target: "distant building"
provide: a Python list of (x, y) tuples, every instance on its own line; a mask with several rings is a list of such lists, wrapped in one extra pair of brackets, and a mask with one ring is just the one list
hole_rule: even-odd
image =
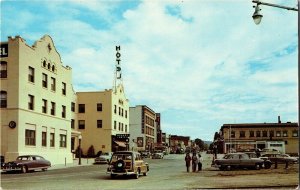
[(281, 123), (279, 116), (278, 123), (262, 123), (228, 124), (224, 124), (220, 130), (224, 139), (223, 145), (223, 149), (225, 153), (230, 152), (230, 148), (232, 150), (240, 151), (259, 148), (259, 149), (268, 148), (276, 149), (282, 152), (289, 153), (298, 153), (299, 148), (298, 146), (299, 142), (298, 135), (298, 124), (289, 122), (285, 123)]
[(129, 123), (130, 127), (130, 146), (132, 150), (140, 151), (147, 150), (151, 151), (154, 147), (155, 143), (157, 142), (157, 138), (156, 119), (156, 113), (150, 108), (145, 105), (137, 105), (139, 106), (129, 108), (130, 112), (130, 119)]
[(76, 96), (72, 86), (72, 69), (67, 66), (63, 66), (60, 56), (56, 49), (50, 36), (45, 35), (32, 46), (27, 45), (25, 40), (18, 36), (14, 37), (8, 37), (8, 42), (1, 42), (1, 62), (0, 69), (1, 105), (0, 109), (1, 121), (1, 155), (5, 155), (5, 160), (15, 160), (17, 156), (28, 154), (37, 154), (43, 156), (54, 164), (58, 163), (62, 164), (72, 162), (71, 143), (71, 136), (77, 138), (79, 134), (71, 129), (72, 121), (75, 117), (74, 110), (71, 109), (76, 101)]
[(184, 136), (170, 135), (169, 139), (170, 143), (170, 151), (176, 153), (181, 149), (185, 150), (187, 147), (191, 147), (192, 143), (189, 136)]

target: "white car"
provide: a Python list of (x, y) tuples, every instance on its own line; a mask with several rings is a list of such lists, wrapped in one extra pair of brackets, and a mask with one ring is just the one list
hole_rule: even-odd
[(161, 151), (155, 151), (152, 155), (152, 159), (163, 159), (164, 155), (165, 154)]
[(103, 153), (98, 157), (95, 158), (95, 164), (99, 164), (98, 163), (100, 164), (102, 163), (106, 164), (109, 163), (110, 160), (112, 156), (113, 152), (107, 152)]

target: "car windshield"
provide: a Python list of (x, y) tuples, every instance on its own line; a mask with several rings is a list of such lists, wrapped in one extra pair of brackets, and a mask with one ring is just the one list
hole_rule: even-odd
[(118, 160), (122, 160), (120, 159), (125, 160), (131, 160), (132, 159), (132, 155), (130, 154), (114, 154), (112, 158), (113, 159)]
[(26, 157), (28, 156), (24, 157), (26, 156), (20, 156), (16, 158), (18, 159), (16, 160), (31, 160), (31, 157)]

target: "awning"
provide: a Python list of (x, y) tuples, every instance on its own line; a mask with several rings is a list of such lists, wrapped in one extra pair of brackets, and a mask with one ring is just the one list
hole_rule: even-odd
[(126, 147), (126, 144), (124, 142), (120, 141), (114, 141), (118, 146), (122, 147)]

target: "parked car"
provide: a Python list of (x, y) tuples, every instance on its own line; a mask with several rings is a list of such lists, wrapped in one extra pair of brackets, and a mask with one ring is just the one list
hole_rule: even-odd
[(23, 173), (25, 173), (29, 171), (38, 170), (42, 170), (44, 171), (51, 167), (51, 162), (45, 159), (41, 156), (35, 155), (24, 155), (22, 156), (18, 156), (15, 161), (4, 163), (1, 166), (1, 170), (4, 171), (8, 172), (13, 171), (19, 171)]
[(147, 176), (149, 169), (149, 164), (143, 160), (140, 153), (131, 151), (116, 151), (118, 152), (114, 152), (109, 163), (109, 165), (107, 169), (107, 174), (111, 174), (110, 175), (112, 179), (118, 175), (124, 175), (128, 176), (129, 175), (134, 176), (137, 180), (142, 173), (145, 176)]
[(266, 160), (264, 159), (268, 159), (273, 163), (277, 162), (278, 163), (297, 163), (299, 162), (299, 158), (297, 157), (291, 157), (291, 156), (287, 154), (283, 154), (274, 153), (270, 154), (265, 154), (260, 157), (260, 158)]
[(280, 151), (276, 149), (265, 148), (263, 149), (262, 149), (260, 153), (262, 154), (260, 155), (267, 154), (280, 154)]
[(218, 167), (221, 170), (230, 170), (233, 168), (248, 168), (261, 169), (264, 165), (264, 160), (263, 160), (259, 158), (251, 158), (245, 153), (229, 153), (224, 156), (224, 157), (220, 159), (216, 159), (214, 162), (214, 167)]
[(164, 158), (164, 154), (161, 150), (157, 150), (153, 152), (151, 157), (153, 158), (151, 159), (163, 159)]
[(94, 163), (97, 164), (105, 164), (109, 163), (109, 162), (111, 158), (113, 153), (111, 152), (107, 152), (103, 153), (99, 156), (95, 158)]
[(149, 158), (151, 154), (150, 153), (149, 151), (141, 151), (140, 153), (143, 158)]

